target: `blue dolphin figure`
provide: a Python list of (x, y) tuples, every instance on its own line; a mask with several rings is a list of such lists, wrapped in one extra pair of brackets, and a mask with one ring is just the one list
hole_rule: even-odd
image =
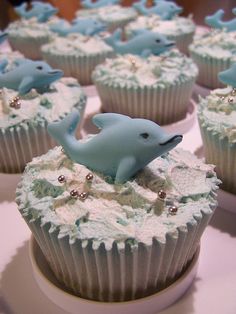
[(85, 142), (78, 141), (75, 136), (75, 131), (80, 119), (78, 111), (74, 110), (71, 113), (59, 122), (54, 122), (48, 125), (48, 132), (64, 149), (67, 155), (76, 162), (82, 164), (90, 169), (100, 172), (115, 179), (115, 183), (121, 183), (125, 182), (154, 159), (166, 153), (176, 146), (182, 139), (182, 135), (166, 134), (160, 126), (151, 121), (143, 119), (133, 119), (124, 115), (112, 113), (98, 114), (93, 117), (93, 122), (97, 127), (101, 129), (100, 133), (95, 136), (91, 139)]
[(224, 71), (218, 73), (218, 78), (223, 84), (231, 86), (234, 88), (236, 88), (236, 63), (234, 63), (230, 68)]
[(52, 16), (58, 12), (58, 9), (54, 7), (50, 4), (48, 3), (44, 3), (37, 1), (33, 1), (32, 4), (32, 8), (29, 10), (27, 10), (27, 3), (25, 2), (23, 3), (19, 6), (15, 7), (15, 10), (17, 14), (26, 19), (29, 19), (33, 17), (36, 17), (38, 22), (45, 22)]
[(122, 33), (121, 29), (117, 29), (110, 37), (104, 39), (106, 43), (110, 45), (114, 50), (118, 54), (131, 54), (138, 55), (142, 57), (147, 57), (152, 54), (157, 55), (169, 49), (174, 46), (175, 42), (168, 40), (164, 35), (150, 31), (145, 29), (136, 31), (134, 37), (129, 40), (125, 42), (121, 41), (121, 37)]
[(136, 3), (133, 4), (133, 7), (140, 13), (144, 15), (149, 15), (156, 14), (160, 16), (162, 20), (170, 20), (177, 14), (179, 14), (183, 11), (182, 7), (178, 6), (178, 5), (171, 1), (159, 0), (154, 1), (155, 5), (149, 8), (146, 7), (146, 0), (141, 0), (140, 2)]
[(8, 35), (7, 32), (4, 32), (0, 31), (0, 44), (6, 40)]
[(22, 59), (17, 61), (17, 65), (14, 69), (0, 75), (0, 88), (4, 88), (3, 87), (15, 90), (18, 90), (19, 94), (25, 94), (29, 92), (33, 88), (40, 92), (46, 91), (49, 85), (55, 81), (63, 76), (63, 72), (60, 70), (55, 70), (51, 68), (48, 64), (42, 61), (34, 61), (27, 59)]
[(106, 6), (118, 4), (120, 3), (120, 0), (98, 0), (95, 2), (90, 1), (92, 0), (85, 0), (81, 2), (82, 6), (87, 9), (91, 9), (100, 8)]
[(66, 36), (71, 33), (80, 33), (87, 36), (91, 36), (106, 30), (106, 25), (100, 21), (94, 18), (79, 18), (75, 20), (74, 21), (72, 25), (62, 20), (59, 22), (50, 26), (51, 30), (57, 33), (61, 36)]
[[(236, 18), (234, 18), (229, 21), (222, 21), (223, 16), (225, 12), (224, 11), (223, 9), (220, 9), (213, 14), (214, 15), (206, 16), (205, 19), (205, 23), (211, 27), (213, 28), (220, 29), (224, 29), (228, 32), (235, 31), (236, 29)], [(236, 14), (236, 8), (235, 8), (232, 10), (233, 14)]]

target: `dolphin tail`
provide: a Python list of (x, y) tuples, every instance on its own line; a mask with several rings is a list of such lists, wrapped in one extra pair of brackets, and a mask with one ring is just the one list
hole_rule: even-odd
[(121, 41), (122, 31), (121, 29), (117, 29), (110, 37), (105, 38), (105, 41), (106, 43), (114, 48), (119, 40), (120, 41)]
[(221, 28), (221, 21), (223, 17), (224, 13), (224, 10), (220, 9), (217, 11), (212, 15), (208, 16), (205, 17), (205, 23), (209, 26), (215, 28)]
[(24, 2), (20, 5), (15, 7), (14, 9), (17, 14), (21, 16), (25, 16), (24, 15), (26, 12), (27, 3), (25, 2)]
[(81, 4), (83, 8), (89, 9), (93, 8), (93, 3), (89, 0), (83, 0), (85, 1), (81, 1)]
[(75, 139), (75, 131), (80, 119), (80, 116), (78, 111), (74, 109), (71, 113), (61, 120), (57, 122), (53, 122), (49, 124), (48, 125), (47, 129), (49, 134), (61, 145), (66, 149), (67, 145), (70, 140), (71, 139)]
[(144, 1), (140, 1), (142, 2), (134, 3), (133, 6), (138, 12), (142, 14), (147, 15), (148, 11), (145, 4), (146, 2)]

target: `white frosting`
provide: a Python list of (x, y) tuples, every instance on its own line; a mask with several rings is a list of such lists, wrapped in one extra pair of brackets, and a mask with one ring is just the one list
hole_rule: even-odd
[(65, 55), (77, 55), (81, 56), (86, 55), (93, 55), (106, 52), (109, 53), (113, 51), (111, 47), (105, 43), (102, 39), (96, 36), (91, 37), (85, 36), (81, 34), (71, 34), (66, 37), (56, 37), (51, 43), (47, 44), (42, 47), (42, 51), (49, 52), (54, 54)]
[[(195, 217), (200, 217), (202, 212), (211, 213), (215, 203), (215, 192), (218, 181), (213, 170), (213, 166), (206, 165), (190, 153), (179, 149), (172, 150), (169, 155), (161, 158), (157, 158), (141, 171), (137, 175), (133, 181), (128, 181), (122, 185), (116, 185), (106, 182), (102, 174), (93, 173), (93, 180), (88, 183), (85, 178), (89, 171), (85, 166), (71, 162), (61, 151), (61, 147), (57, 147), (40, 157), (34, 159), (27, 167), (17, 194), (17, 201), (20, 205), (19, 209), (22, 213), (31, 215), (34, 219), (41, 217), (42, 223), (51, 222), (51, 231), (59, 227), (59, 236), (69, 235), (72, 241), (76, 237), (83, 240), (93, 239), (94, 248), (104, 242), (107, 248), (111, 248), (113, 241), (122, 244), (127, 239), (148, 244), (152, 243), (152, 238), (156, 237), (159, 241), (165, 241), (165, 237), (168, 232), (178, 235), (178, 228), (186, 228), (188, 224), (195, 224)], [(88, 195), (87, 200), (71, 199), (70, 194), (71, 189), (76, 189), (80, 192), (86, 191)], [(167, 196), (164, 202), (157, 196), (160, 189), (164, 190)], [(177, 215), (171, 215), (168, 208), (174, 205), (178, 207)], [(63, 174), (66, 178), (66, 183), (59, 183), (57, 177)]]
[(169, 37), (173, 36), (177, 36), (190, 33), (194, 33), (195, 31), (195, 25), (191, 18), (180, 17), (176, 16), (171, 20), (161, 20), (161, 18), (157, 15), (152, 15), (150, 16), (140, 16), (134, 21), (128, 24), (125, 29), (127, 34), (131, 35), (133, 31), (140, 29), (147, 29), (160, 33)]
[(114, 59), (108, 59), (102, 64), (96, 67), (93, 73), (93, 78), (95, 82), (101, 82), (107, 84), (117, 84), (121, 86), (138, 86), (140, 87), (157, 85), (155, 86), (165, 87), (166, 85), (178, 83), (193, 79), (197, 76), (198, 71), (196, 66), (189, 57), (188, 58), (176, 50), (172, 50), (159, 56), (151, 56), (146, 59), (141, 58), (137, 56), (129, 55), (119, 56)]
[(107, 6), (95, 9), (83, 9), (76, 12), (76, 16), (79, 17), (84, 17), (88, 16), (93, 17), (100, 19), (100, 20), (108, 23), (117, 22), (124, 20), (128, 20), (133, 19), (137, 17), (137, 13), (135, 9), (122, 7), (118, 5), (111, 5)]
[(209, 96), (205, 99), (200, 99), (199, 116), (202, 122), (208, 127), (214, 131), (220, 134), (221, 137), (227, 137), (230, 143), (236, 143), (236, 91), (232, 93), (232, 89), (231, 87), (223, 89), (217, 89), (211, 92)]
[(7, 33), (8, 32), (10, 36), (15, 37), (45, 37), (52, 37), (56, 35), (50, 31), (49, 25), (52, 24), (56, 23), (59, 19), (56, 17), (52, 17), (50, 20), (44, 23), (39, 23), (36, 18), (27, 19), (23, 19), (23, 18), (14, 22), (10, 23), (7, 29)]
[(46, 120), (47, 122), (51, 122), (63, 117), (66, 113), (70, 112), (73, 107), (77, 106), (84, 106), (84, 95), (82, 90), (76, 79), (70, 78), (63, 78), (51, 85), (50, 91), (43, 94), (39, 94), (34, 90), (19, 99), (21, 104), (20, 109), (16, 109), (9, 106), (11, 100), (18, 95), (17, 91), (3, 88), (0, 95), (0, 128), (6, 128), (29, 121), (40, 120)]
[(199, 34), (195, 36), (194, 41), (189, 48), (192, 53), (196, 53), (204, 57), (210, 57), (220, 59), (231, 59), (232, 61), (236, 61), (236, 32), (226, 32), (222, 30), (214, 30)]

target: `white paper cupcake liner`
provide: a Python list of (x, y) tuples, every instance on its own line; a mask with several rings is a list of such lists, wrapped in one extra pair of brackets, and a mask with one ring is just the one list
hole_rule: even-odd
[(13, 173), (22, 172), (27, 162), (31, 161), (33, 157), (47, 152), (51, 148), (55, 146), (55, 142), (52, 141), (46, 130), (46, 123), (43, 122), (36, 124), (27, 123), (29, 124), (23, 124), (18, 126), (5, 129), (0, 129), (0, 172)]
[(199, 122), (203, 143), (205, 155), (206, 162), (216, 165), (216, 169), (217, 175), (222, 182), (221, 188), (231, 193), (236, 194), (236, 143), (230, 143), (227, 137), (224, 137), (220, 134), (211, 130), (204, 121), (204, 120), (199, 117)]
[(198, 67), (199, 71), (199, 74), (197, 79), (197, 83), (200, 85), (213, 89), (224, 87), (224, 86), (218, 79), (218, 73), (227, 69), (230, 67), (231, 63), (230, 59), (218, 59), (207, 56), (203, 56), (198, 54), (192, 49), (191, 51), (190, 49), (190, 55), (193, 60)]
[(170, 39), (174, 40), (176, 42), (176, 46), (179, 50), (181, 52), (187, 55), (189, 55), (189, 51), (188, 47), (189, 47), (193, 40), (194, 32), (190, 33), (182, 34), (181, 35), (168, 37)]
[(169, 124), (183, 119), (186, 115), (189, 102), (190, 101), (195, 80), (193, 79), (176, 85), (161, 87), (146, 86), (138, 88), (132, 88), (106, 85), (98, 80), (95, 83), (98, 93), (101, 99), (102, 106), (102, 110), (106, 112), (113, 112), (127, 115), (134, 118), (143, 118), (152, 120), (157, 123), (163, 125)]
[[(57, 145), (56, 143), (48, 133), (47, 130), (47, 122), (42, 120), (38, 122), (33, 121), (4, 129), (5, 128), (0, 128), (0, 172), (7, 173), (18, 173), (23, 171), (27, 163), (31, 161), (35, 157), (41, 155), (45, 153), (50, 149)], [(80, 132), (82, 127), (84, 111), (85, 107), (85, 99), (75, 106), (80, 112), (80, 121), (81, 121), (77, 130), (77, 136), (80, 137)]]
[(58, 237), (58, 231), (52, 229), (50, 224), (42, 224), (40, 218), (34, 219), (29, 215), (24, 217), (55, 275), (61, 283), (74, 294), (89, 299), (103, 301), (125, 301), (139, 298), (150, 295), (166, 287), (177, 279), (186, 268), (196, 252), (202, 234), (212, 215), (215, 204), (211, 204), (212, 211), (203, 212), (186, 225), (177, 229), (178, 232), (174, 234), (167, 234), (164, 243), (154, 238), (151, 245), (146, 245), (140, 242), (137, 247), (132, 249), (128, 243), (124, 244), (123, 250), (114, 242), (111, 250), (106, 250), (104, 243), (94, 250), (92, 241), (82, 241), (77, 239), (74, 242), (70, 241), (68, 236), (62, 237)]
[(123, 29), (126, 25), (136, 19), (134, 18), (136, 17), (129, 17), (115, 21), (111, 21), (107, 22), (108, 25), (108, 29), (107, 30), (112, 33), (113, 32), (118, 28), (122, 28)]
[(8, 38), (10, 45), (14, 51), (15, 50), (20, 51), (25, 57), (34, 60), (38, 60), (42, 59), (41, 46), (49, 42), (51, 38), (50, 36), (34, 37), (27, 37), (29, 38), (23, 37), (14, 37), (9, 34)]
[(53, 53), (46, 51), (46, 49), (42, 49), (43, 58), (53, 67), (58, 68), (64, 71), (65, 76), (73, 77), (77, 79), (81, 85), (89, 85), (93, 84), (92, 82), (91, 75), (96, 66), (104, 62), (106, 58), (114, 56), (113, 51), (107, 52), (101, 52), (98, 54), (84, 56), (66, 55), (53, 54)]

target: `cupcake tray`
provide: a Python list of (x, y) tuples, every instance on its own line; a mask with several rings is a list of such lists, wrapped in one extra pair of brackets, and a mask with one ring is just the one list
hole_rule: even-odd
[(51, 271), (39, 247), (33, 237), (31, 237), (29, 245), (29, 254), (34, 276), (37, 283), (42, 292), (54, 303), (69, 313), (77, 314), (79, 308), (79, 313), (94, 314), (145, 314), (155, 314), (160, 311), (169, 306), (183, 295), (192, 283), (197, 273), (198, 262), (200, 250), (200, 246), (197, 251), (191, 263), (181, 277), (171, 285), (165, 289), (157, 293), (147, 297), (133, 301), (110, 303), (93, 301), (80, 298), (69, 293), (60, 285)]

